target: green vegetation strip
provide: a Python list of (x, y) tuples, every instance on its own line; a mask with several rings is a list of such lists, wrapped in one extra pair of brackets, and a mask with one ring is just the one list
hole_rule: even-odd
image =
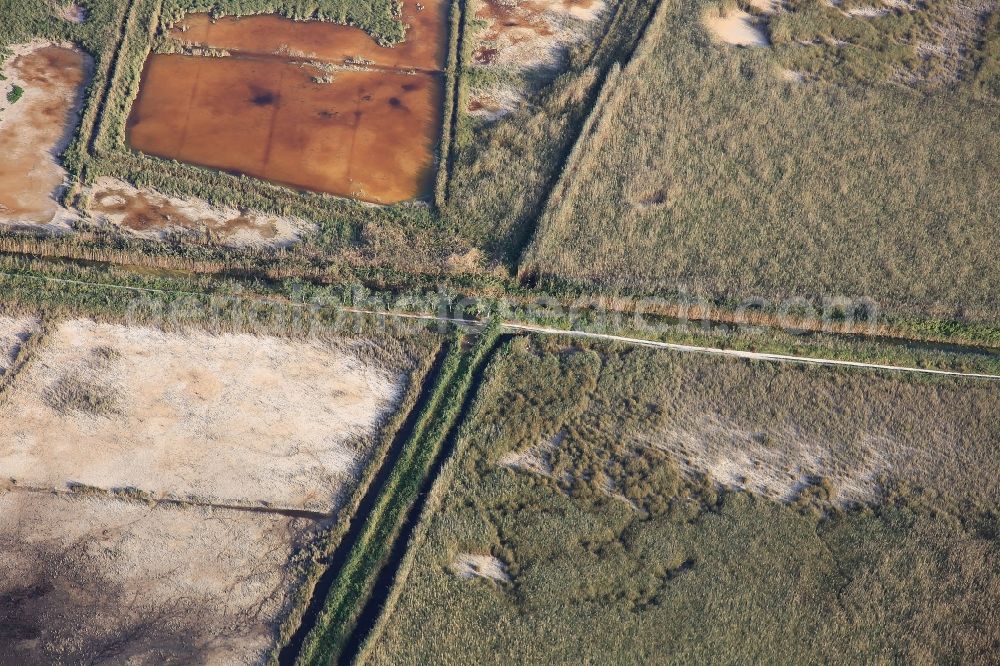
[(437, 380), (434, 371), (438, 358), (444, 356), (443, 343), (437, 342), (433, 352), (422, 355), (417, 365), (411, 372), (409, 385), (401, 403), (382, 429), (377, 450), (372, 454), (371, 463), (366, 465), (362, 480), (358, 484), (351, 498), (338, 512), (335, 523), (312, 544), (303, 555), (300, 569), (302, 584), (295, 590), (290, 612), (285, 617), (279, 630), (278, 639), (266, 663), (280, 663), (282, 649), (291, 643), (307, 612), (309, 604), (330, 559), (349, 532), (353, 520), (358, 516), (365, 497), (376, 480), (380, 466), (376, 461), (384, 460), (390, 453), (393, 442), (399, 432), (405, 428), (408, 415), (417, 408), (424, 384)]
[(318, 285), (295, 280), (269, 281), (224, 278), (148, 268), (142, 272), (105, 264), (31, 259), (0, 255), (0, 281), (9, 305), (27, 313), (43, 309), (120, 320), (127, 314), (131, 321), (182, 323), (235, 330), (248, 326), (281, 334), (291, 327), (304, 331), (419, 316), (427, 312), (476, 320), (482, 311), (508, 322), (522, 322), (571, 332), (612, 334), (650, 341), (806, 357), (1000, 375), (1000, 355), (995, 348), (922, 342), (858, 334), (843, 335), (831, 332), (799, 334), (792, 330), (764, 325), (737, 327), (714, 321), (671, 322), (650, 316), (643, 326), (631, 317), (597, 307), (570, 313), (533, 308), (526, 298), (510, 301), (476, 297), (467, 309), (441, 309), (440, 294), (429, 294), (418, 286), (395, 292), (371, 291), (359, 284)]
[(439, 209), (445, 205), (447, 196), (447, 188), (452, 148), (452, 130), (460, 115), (460, 97), (458, 90), (463, 68), (460, 47), (464, 25), (464, 4), (459, 0), (451, 4), (449, 15), (449, 35), (445, 84), (444, 110), (438, 156), (438, 166), (435, 185), (435, 204)]
[[(393, 579), (386, 601), (368, 635), (360, 646), (355, 662), (358, 666), (367, 663), (380, 640), (398, 603), (417, 558), (417, 554), (426, 542), (432, 517), (438, 513), (457, 473), (457, 468), (474, 436), (474, 424), (464, 418), (455, 437), (455, 445), (448, 455), (434, 481), (413, 533), (407, 544), (399, 567)], [(513, 337), (516, 342), (508, 342), (502, 345), (491, 361), (492, 364), (502, 366), (515, 347), (520, 348), (526, 344), (523, 338)], [(476, 402), (471, 410), (474, 414), (481, 398), (482, 387), (477, 389)]]
[(438, 382), (391, 474), (377, 503), (335, 580), (315, 626), (307, 636), (296, 664), (329, 664), (338, 658), (355, 624), (358, 615), (373, 589), (377, 576), (385, 564), (406, 513), (413, 504), (430, 467), (455, 423), (471, 387), (476, 369), (482, 364), (496, 343), (498, 327), (492, 324), (483, 332), (474, 348), (468, 354), (463, 351), (464, 339), (456, 336), (440, 370)]

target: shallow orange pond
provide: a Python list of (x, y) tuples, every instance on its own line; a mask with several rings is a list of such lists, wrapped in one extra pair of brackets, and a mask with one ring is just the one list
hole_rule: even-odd
[[(128, 120), (128, 142), (133, 148), (157, 156), (246, 175), (305, 190), (335, 194), (376, 203), (395, 203), (424, 196), (432, 190), (435, 148), (440, 138), (443, 99), (446, 2), (435, 0), (416, 12), (416, 3), (404, 3), (403, 18), (409, 25), (405, 42), (392, 48), (380, 47), (361, 29), (320, 22), (300, 22), (269, 15), (211, 22), (206, 14), (184, 18), (185, 31), (174, 33), (188, 43), (227, 49), (231, 57), (215, 57), (157, 54), (147, 59), (138, 96)], [(363, 59), (366, 67), (322, 71), (303, 60), (343, 65)]]
[(129, 120), (129, 143), (136, 149), (159, 156), (244, 174), (306, 190), (330, 193), (378, 203), (394, 203), (427, 194), (433, 179), (434, 148), (440, 131), (442, 99), (442, 78), (440, 74), (375, 71), (336, 71), (333, 83), (314, 83), (313, 78), (323, 72), (277, 59), (191, 57), (178, 55), (153, 55), (146, 65), (141, 92)]

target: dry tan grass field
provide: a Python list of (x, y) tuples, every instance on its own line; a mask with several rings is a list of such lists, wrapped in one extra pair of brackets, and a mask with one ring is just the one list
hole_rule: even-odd
[(257, 504), (330, 511), (363, 462), (374, 430), (393, 407), (404, 378), (365, 364), (349, 347), (244, 335), (179, 334), (75, 320), (61, 323), (29, 369), (19, 376), (6, 404), (0, 407), (0, 465), (4, 476), (27, 486), (60, 489), (75, 483), (107, 489), (131, 487), (156, 496), (226, 503)]

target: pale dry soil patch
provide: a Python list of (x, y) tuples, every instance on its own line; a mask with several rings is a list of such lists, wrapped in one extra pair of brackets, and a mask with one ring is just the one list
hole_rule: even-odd
[[(0, 142), (5, 156), (0, 163), (0, 225), (9, 227), (48, 228), (54, 231), (65, 231), (77, 216), (60, 205), (58, 199), (67, 184), (67, 174), (57, 159), (70, 141), (79, 118), (85, 85), (92, 69), (91, 57), (68, 45), (56, 45), (42, 40), (11, 47), (12, 55), (4, 62), (3, 73), (7, 80), (0, 84)], [(16, 85), (24, 90), (23, 96), (14, 103), (7, 102), (7, 93)]]
[[(472, 64), (476, 67), (501, 71), (514, 78), (529, 73), (551, 77), (563, 67), (569, 48), (588, 39), (596, 39), (600, 23), (609, 13), (609, 3), (604, 0), (476, 0), (473, 5), (475, 19), (485, 26), (474, 34)], [(527, 91), (509, 82), (472, 87), (467, 112), (474, 116), (493, 121), (511, 112), (522, 102)]]
[(791, 502), (813, 478), (829, 479), (836, 490), (838, 504), (875, 503), (881, 474), (888, 473), (901, 458), (913, 452), (907, 445), (885, 436), (862, 432), (854, 442), (836, 442), (804, 434), (793, 423), (774, 430), (757, 431), (748, 423), (722, 418), (707, 409), (704, 414), (692, 416), (684, 422), (660, 432), (642, 438), (643, 442), (669, 452), (688, 470), (704, 474), (725, 487), (743, 489), (774, 500)]
[(213, 206), (201, 199), (172, 197), (149, 188), (136, 188), (115, 178), (103, 177), (84, 192), (84, 209), (91, 219), (100, 225), (110, 225), (142, 238), (161, 240), (180, 236), (191, 241), (213, 243), (233, 247), (288, 247), (316, 229), (316, 224), (299, 219)]
[(37, 664), (119, 663), (124, 664), (262, 664), (276, 639), (276, 626), (287, 609), (290, 591), (295, 581), (288, 564), (291, 552), (308, 538), (310, 520), (200, 507), (151, 507), (144, 504), (97, 497), (69, 497), (37, 492), (0, 492), (0, 663)]
[(136, 488), (155, 497), (326, 511), (332, 511), (352, 486), (360, 467), (365, 462), (377, 427), (395, 406), (405, 380), (402, 373), (370, 365), (359, 357), (352, 343), (301, 341), (243, 334), (171, 333), (150, 329), (74, 320), (61, 323), (29, 368), (20, 375), (0, 411), (0, 469), (23, 486), (62, 489), (79, 483), (104, 489)]
[(37, 328), (39, 323), (37, 319), (28, 317), (0, 317), (0, 377), (9, 369), (21, 346)]
[(721, 17), (717, 8), (711, 8), (704, 13), (703, 18), (704, 25), (715, 38), (732, 45), (754, 47), (768, 46), (770, 43), (764, 28), (751, 14), (742, 10), (734, 10)]
[(452, 564), (453, 571), (459, 578), (466, 579), (481, 578), (501, 583), (511, 583), (511, 578), (504, 563), (492, 555), (468, 553), (459, 553)]

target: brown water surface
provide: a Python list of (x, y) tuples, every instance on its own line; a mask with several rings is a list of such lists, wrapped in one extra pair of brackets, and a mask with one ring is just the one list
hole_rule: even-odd
[(243, 17), (224, 17), (213, 21), (208, 13), (195, 14), (185, 17), (169, 34), (186, 44), (222, 49), (237, 53), (264, 55), (284, 55), (313, 58), (329, 62), (341, 63), (359, 58), (383, 67), (441, 70), (445, 67), (449, 2), (445, 0), (404, 0), (401, 18), (408, 26), (404, 42), (388, 48), (380, 46), (364, 31), (358, 28), (317, 21), (296, 21), (273, 15), (262, 15)]
[(271, 15), (213, 20), (206, 14), (188, 15), (170, 33), (188, 44), (227, 50), (228, 58), (154, 54), (145, 65), (140, 93), (128, 121), (128, 141), (133, 148), (158, 156), (248, 175), (306, 190), (329, 193), (377, 203), (394, 203), (427, 195), (432, 187), (435, 146), (441, 131), (448, 3), (444, 0), (404, 1), (402, 19), (410, 25), (403, 44), (382, 48), (362, 29), (315, 21), (295, 21)]
[(24, 88), (23, 97), (3, 111), (0, 123), (0, 195), (0, 223), (45, 225), (53, 221), (61, 209), (56, 198), (64, 183), (65, 172), (55, 157), (68, 145), (74, 131), (90, 65), (89, 58), (80, 51), (51, 45), (15, 50), (16, 55), (6, 63), (5, 69), (8, 80)]
[(408, 74), (390, 71), (335, 71), (333, 83), (315, 83), (321, 71), (277, 58), (223, 58), (153, 55), (144, 70), (142, 90), (129, 119), (129, 142), (134, 148), (154, 155), (245, 174), (303, 189), (341, 195), (379, 203), (394, 203), (428, 193), (433, 177), (434, 148), (440, 131), (442, 107), (442, 76), (435, 73)]

